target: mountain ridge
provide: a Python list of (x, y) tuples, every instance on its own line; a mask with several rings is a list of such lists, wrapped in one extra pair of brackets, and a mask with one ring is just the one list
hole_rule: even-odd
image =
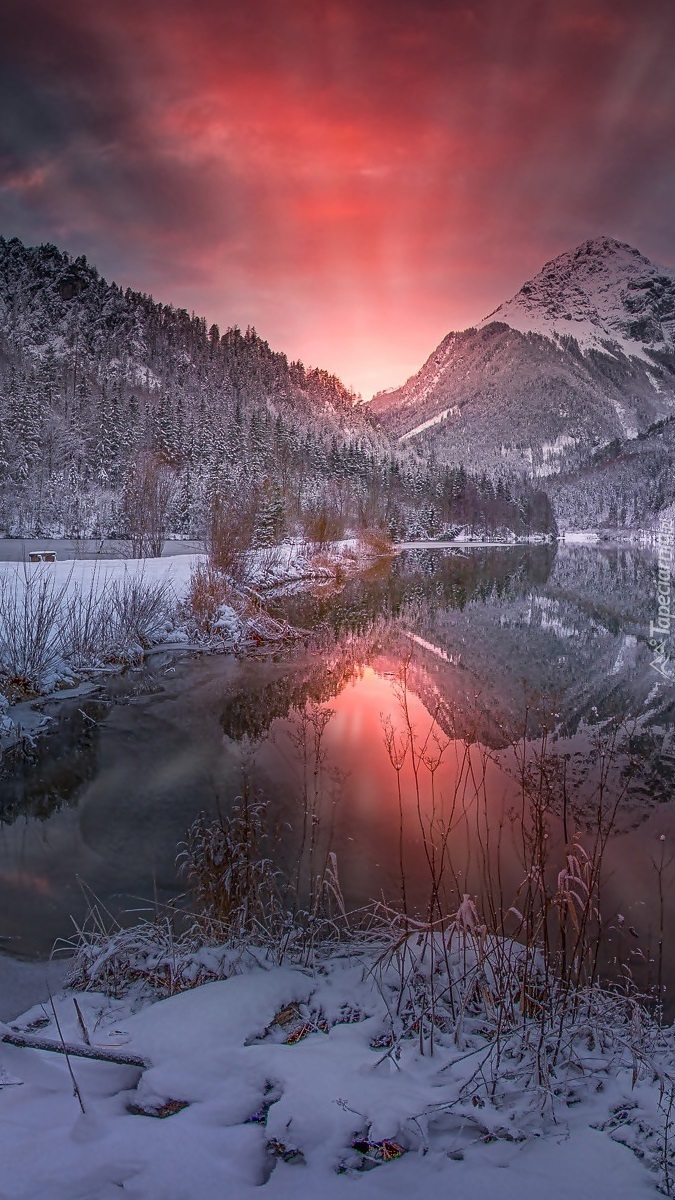
[(675, 345), (675, 270), (655, 264), (631, 245), (603, 235), (586, 241), (548, 261), (539, 272), (524, 284), (512, 299), (501, 304), (480, 323), (501, 321), (522, 332), (553, 333), (559, 337), (574, 337), (582, 349), (603, 349), (607, 342), (618, 341), (628, 355), (644, 356), (646, 346), (654, 349)]
[(479, 460), (487, 470), (524, 472), (537, 478), (583, 466), (597, 449), (617, 439), (629, 441), (675, 412), (675, 269), (658, 267), (633, 247), (604, 236), (583, 243), (553, 259), (478, 325), (447, 335), (415, 375), (394, 391), (375, 395), (369, 408), (389, 435), (416, 444), (421, 453), (432, 453), (443, 462)]
[(413, 448), (394, 444), (335, 375), (291, 361), (250, 329), (208, 327), (204, 318), (103, 279), (84, 257), (74, 258), (50, 243), (35, 247), (0, 237), (0, 531), (13, 536), (129, 536), (126, 496), (136, 485), (136, 468), (149, 461), (171, 481), (171, 506), (166, 527), (184, 536), (204, 536), (215, 506), (226, 505), (248, 522), (261, 545), (287, 534), (325, 540), (342, 536), (345, 530), (372, 526), (386, 529), (394, 536), (424, 536), (466, 523), (471, 529), (550, 533), (553, 527), (547, 499), (519, 484), (497, 494), (490, 483), (421, 459)]

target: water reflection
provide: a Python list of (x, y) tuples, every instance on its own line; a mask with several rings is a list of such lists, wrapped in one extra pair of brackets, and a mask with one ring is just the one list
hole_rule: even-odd
[[(634, 552), (560, 547), (512, 548), (451, 553), (406, 552), (389, 567), (351, 581), (338, 595), (300, 595), (277, 601), (285, 616), (313, 632), (311, 642), (293, 653), (243, 661), (215, 658), (183, 662), (172, 674), (169, 660), (157, 655), (145, 669), (111, 682), (101, 697), (59, 708), (57, 727), (27, 762), (4, 761), (0, 783), (0, 932), (20, 953), (44, 953), (83, 911), (78, 876), (115, 910), (132, 907), (129, 896), (165, 897), (176, 892), (175, 850), (199, 810), (226, 811), (240, 789), (243, 768), (270, 803), (278, 862), (307, 889), (330, 847), (337, 852), (344, 896), (351, 907), (378, 895), (397, 900), (401, 897), (401, 798), (405, 876), (409, 903), (423, 906), (429, 885), (425, 827), (452, 828), (448, 841), (448, 888), (480, 890), (494, 865), (481, 861), (475, 832), (478, 799), (488, 827), (505, 831), (499, 885), (509, 897), (520, 883), (511, 812), (515, 792), (504, 751), (524, 728), (533, 745), (547, 722), (572, 779), (588, 770), (591, 736), (611, 716), (632, 721), (630, 749), (645, 761), (621, 805), (620, 828), (632, 831), (612, 840), (605, 896), (609, 911), (627, 914), (646, 947), (656, 916), (650, 856), (661, 833), (675, 833), (670, 797), (673, 777), (673, 695), (657, 683), (645, 638), (655, 596), (654, 564)], [(426, 729), (433, 715), (447, 747), (443, 764), (417, 794), (409, 763), (396, 774), (381, 719), (397, 719), (401, 701), (396, 678), (406, 663), (410, 712), (416, 730)], [(551, 843), (563, 844), (559, 813), (551, 814)]]

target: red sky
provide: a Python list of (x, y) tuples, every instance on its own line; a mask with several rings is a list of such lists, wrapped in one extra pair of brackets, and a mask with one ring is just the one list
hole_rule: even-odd
[(105, 275), (228, 325), (253, 325), (276, 349), (335, 371), (364, 394), (403, 382), (448, 331), (479, 320), (555, 254), (601, 232), (630, 242), (658, 261), (675, 263), (675, 73), (672, 68), (675, 6), (670, 0), (479, 0), (475, 3), (446, 0), (254, 0), (248, 3), (216, 0), (4, 0), (0, 55), (0, 233), (30, 242), (52, 241), (75, 254), (86, 253)]

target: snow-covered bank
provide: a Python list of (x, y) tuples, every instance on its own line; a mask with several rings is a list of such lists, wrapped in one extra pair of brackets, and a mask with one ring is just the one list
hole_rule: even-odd
[(498, 530), (491, 534), (480, 536), (472, 534), (470, 530), (464, 528), (455, 533), (435, 538), (426, 538), (412, 539), (395, 543), (395, 550), (464, 547), (492, 547), (499, 548), (524, 545), (530, 545), (553, 544), (556, 540), (552, 535), (542, 534), (534, 534), (519, 536), (508, 530)]
[[(76, 590), (100, 592), (111, 582), (140, 577), (149, 582), (167, 584), (178, 602), (185, 598), (195, 564), (206, 561), (205, 553), (182, 553), (175, 555), (166, 555), (160, 558), (131, 559), (121, 558), (58, 559), (52, 563), (31, 563), (0, 559), (0, 579), (24, 575), (49, 575), (57, 588), (66, 587), (65, 599)], [(296, 538), (272, 547), (250, 551), (246, 558), (244, 582), (266, 591), (303, 582), (329, 581), (346, 572), (352, 573), (368, 566), (378, 555), (355, 536), (318, 547)]]
[[(265, 1191), (273, 1200), (406, 1197), (412, 1200), (542, 1200), (567, 1200), (570, 1195), (599, 1200), (648, 1200), (663, 1180), (665, 1114), (661, 1089), (672, 1058), (672, 1037), (639, 1027), (597, 1007), (565, 1034), (571, 1038), (556, 1068), (547, 1038), (539, 1047), (539, 1023), (496, 1039), (494, 979), (484, 978), (453, 1024), (438, 1023), (433, 1050), (418, 1028), (409, 1001), (427, 994), (431, 977), (423, 954), (411, 952), (408, 1002), (397, 1008), (401, 979), (396, 960), (354, 948), (336, 951), (314, 969), (273, 965), (259, 952), (244, 949), (229, 958), (231, 976), (157, 1001), (131, 992), (118, 1000), (92, 991), (73, 995), (56, 997), (57, 1028), (51, 1010), (39, 1005), (12, 1026), (48, 1039), (83, 1044), (83, 1028), (92, 1045), (138, 1055), (150, 1065), (144, 1070), (0, 1044), (0, 1196), (20, 1200), (49, 1195), (49, 1200), (109, 1200), (122, 1192), (133, 1200), (247, 1200)], [(465, 955), (469, 976), (476, 967), (475, 947), (469, 942), (453, 951)], [(72, 1068), (84, 1111), (73, 1093)]]
[(386, 541), (371, 543), (357, 537), (351, 537), (317, 546), (300, 539), (294, 539), (268, 549), (254, 550), (247, 555), (246, 566), (246, 582), (267, 593), (295, 590), (299, 587), (325, 583), (341, 583), (348, 577), (368, 568), (380, 558), (390, 556)]
[(141, 560), (105, 559), (28, 563), (0, 562), (0, 745), (6, 746), (25, 736), (30, 739), (43, 728), (43, 716), (31, 706), (37, 697), (84, 694), (106, 673), (140, 660), (156, 646), (187, 651), (196, 649), (244, 651), (294, 635), (290, 628), (274, 621), (264, 609), (264, 597), (317, 585), (341, 586), (349, 576), (369, 567), (378, 555), (378, 549), (355, 538), (318, 547), (299, 540), (247, 553), (238, 581), (211, 569), (204, 553)]
[[(607, 548), (618, 547), (629, 548), (637, 548), (649, 550), (658, 549), (661, 534), (655, 517), (655, 527), (646, 529), (634, 528), (608, 528), (602, 527), (582, 529), (567, 529), (561, 530), (560, 538), (563, 544), (578, 545), (592, 545)], [(672, 514), (669, 510), (661, 514), (661, 519), (670, 519)]]
[(506, 541), (485, 539), (465, 539), (441, 540), (422, 540), (396, 543), (394, 548), (398, 551), (409, 550), (432, 549), (510, 548), (515, 546), (549, 544), (552, 540), (547, 538), (527, 539), (514, 539)]
[(562, 538), (566, 544), (581, 545), (594, 545), (598, 543), (600, 538), (598, 529), (571, 529), (564, 531)]
[[(129, 542), (120, 539), (106, 538), (84, 538), (76, 539), (64, 537), (16, 537), (0, 536), (0, 562), (8, 561), (18, 563), (26, 561), (31, 552), (41, 551), (54, 552), (58, 558), (65, 560), (88, 560), (103, 561), (111, 559), (127, 560), (129, 555)], [(201, 553), (204, 544), (196, 539), (171, 538), (165, 540), (162, 550), (162, 557), (171, 557)]]
[(102, 674), (139, 660), (147, 647), (167, 640), (188, 640), (180, 625), (180, 605), (184, 601), (195, 556), (127, 562), (119, 560), (0, 563), (0, 742), (5, 745), (25, 736), (31, 739), (43, 722), (31, 705), (36, 698), (57, 694), (62, 696), (84, 694)]
[(205, 556), (197, 554), (179, 554), (181, 555), (143, 559), (105, 558), (87, 559), (58, 559), (52, 563), (34, 563), (0, 560), (0, 578), (22, 577), (24, 573), (33, 576), (48, 575), (58, 588), (65, 586), (70, 594), (78, 588), (87, 590), (91, 587), (98, 593), (110, 582), (141, 575), (148, 581), (166, 583), (171, 586), (178, 599), (185, 594), (193, 564)]

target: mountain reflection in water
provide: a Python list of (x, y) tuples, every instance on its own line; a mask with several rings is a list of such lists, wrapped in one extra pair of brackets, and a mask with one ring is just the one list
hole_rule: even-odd
[[(410, 718), (421, 737), (436, 720), (436, 738), (448, 743), (432, 784), (425, 776), (418, 801), (409, 761), (400, 771), (408, 902), (423, 907), (428, 886), (423, 831), (433, 805), (436, 830), (449, 822), (448, 904), (462, 888), (479, 894), (496, 865), (482, 857), (477, 835), (479, 820), (503, 834), (498, 886), (510, 901), (521, 879), (512, 815), (517, 792), (509, 746), (519, 736), (534, 748), (545, 725), (552, 729), (552, 747), (567, 758), (570, 781), (587, 777), (593, 736), (615, 717), (630, 723), (630, 750), (643, 764), (620, 805), (617, 834), (609, 844), (604, 895), (609, 924), (617, 910), (638, 930), (643, 971), (655, 925), (657, 887), (650, 863), (660, 834), (675, 835), (672, 805), (674, 694), (654, 673), (646, 638), (656, 596), (654, 560), (632, 550), (548, 546), (408, 552), (333, 594), (299, 594), (276, 602), (287, 618), (313, 633), (308, 645), (287, 654), (245, 659), (210, 657), (181, 661), (156, 653), (144, 668), (110, 681), (95, 699), (47, 706), (56, 724), (28, 761), (5, 759), (0, 780), (0, 935), (16, 954), (44, 954), (85, 910), (78, 878), (117, 913), (140, 906), (129, 897), (168, 898), (181, 888), (175, 865), (176, 847), (200, 810), (226, 812), (240, 790), (243, 769), (269, 803), (275, 857), (290, 877), (301, 859), (303, 880), (333, 849), (347, 905), (352, 908), (379, 896), (399, 901), (401, 836), (396, 773), (385, 743), (384, 718), (400, 722), (400, 671), (405, 664)], [(552, 848), (563, 849), (559, 812), (550, 815)], [(325, 725), (316, 757), (316, 714)], [(675, 903), (666, 900), (667, 920)]]

